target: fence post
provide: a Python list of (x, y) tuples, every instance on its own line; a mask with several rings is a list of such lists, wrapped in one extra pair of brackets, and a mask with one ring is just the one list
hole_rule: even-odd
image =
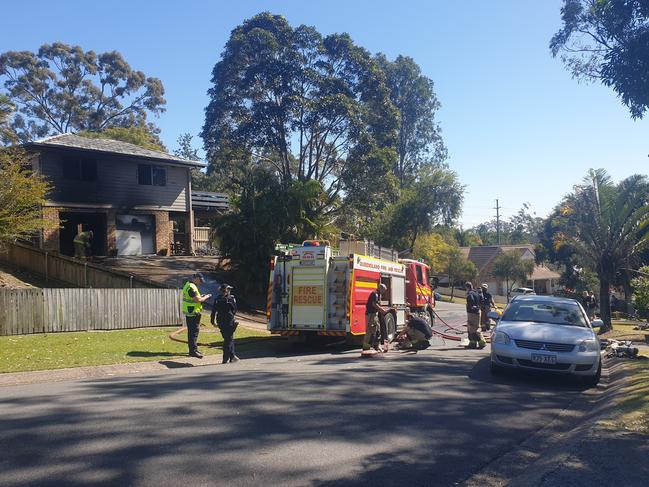
[(131, 275), (130, 274), (129, 279), (130, 288), (133, 288), (133, 275)]
[(45, 265), (45, 270), (44, 268), (45, 274), (45, 281), (48, 282), (48, 252), (46, 251), (44, 255)]

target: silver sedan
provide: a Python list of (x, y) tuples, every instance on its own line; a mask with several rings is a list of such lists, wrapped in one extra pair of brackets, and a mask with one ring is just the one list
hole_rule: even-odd
[(591, 323), (581, 305), (576, 300), (547, 296), (519, 296), (509, 304), (497, 323), (492, 335), (491, 346), (491, 372), (495, 374), (509, 368), (546, 371), (556, 373), (583, 376), (585, 382), (590, 386), (594, 386), (599, 382), (601, 375), (601, 356), (599, 340), (593, 328), (603, 325), (601, 321), (596, 320)]

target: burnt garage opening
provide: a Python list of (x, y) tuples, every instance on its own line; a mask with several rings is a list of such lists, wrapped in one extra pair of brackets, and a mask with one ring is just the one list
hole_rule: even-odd
[(92, 248), (92, 255), (107, 255), (107, 229), (106, 214), (96, 213), (72, 212), (60, 212), (59, 217), (61, 226), (60, 231), (60, 251), (62, 255), (74, 256), (74, 248), (73, 241), (80, 227), (84, 231), (93, 231)]

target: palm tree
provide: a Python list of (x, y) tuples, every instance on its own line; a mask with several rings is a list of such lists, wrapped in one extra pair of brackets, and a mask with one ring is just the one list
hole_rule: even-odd
[(649, 239), (646, 230), (649, 224), (649, 183), (646, 177), (641, 175), (633, 175), (615, 185), (604, 169), (595, 170), (591, 169), (581, 185), (575, 186), (574, 192), (565, 197), (559, 208), (559, 217), (563, 231), (554, 236), (558, 243), (570, 243), (588, 266), (596, 272), (600, 281), (600, 312), (606, 330), (611, 329), (611, 317), (609, 288), (619, 270), (625, 267), (627, 262), (645, 248), (649, 243)]

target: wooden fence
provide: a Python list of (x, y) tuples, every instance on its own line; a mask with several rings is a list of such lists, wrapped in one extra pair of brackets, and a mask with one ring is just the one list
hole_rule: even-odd
[(210, 247), (210, 238), (212, 231), (211, 227), (194, 227), (194, 244), (195, 248)]
[(127, 273), (105, 268), (95, 264), (82, 262), (69, 257), (51, 253), (20, 243), (13, 243), (0, 250), (0, 261), (4, 261), (22, 270), (30, 271), (44, 277), (46, 281), (52, 280), (78, 287), (93, 288), (160, 288), (164, 286), (159, 283), (132, 276)]
[(49, 288), (45, 289), (0, 289), (0, 336), (73, 331), (108, 330), (147, 327), (180, 325), (183, 321), (180, 305), (181, 301), (181, 291), (174, 289), (96, 289)]

